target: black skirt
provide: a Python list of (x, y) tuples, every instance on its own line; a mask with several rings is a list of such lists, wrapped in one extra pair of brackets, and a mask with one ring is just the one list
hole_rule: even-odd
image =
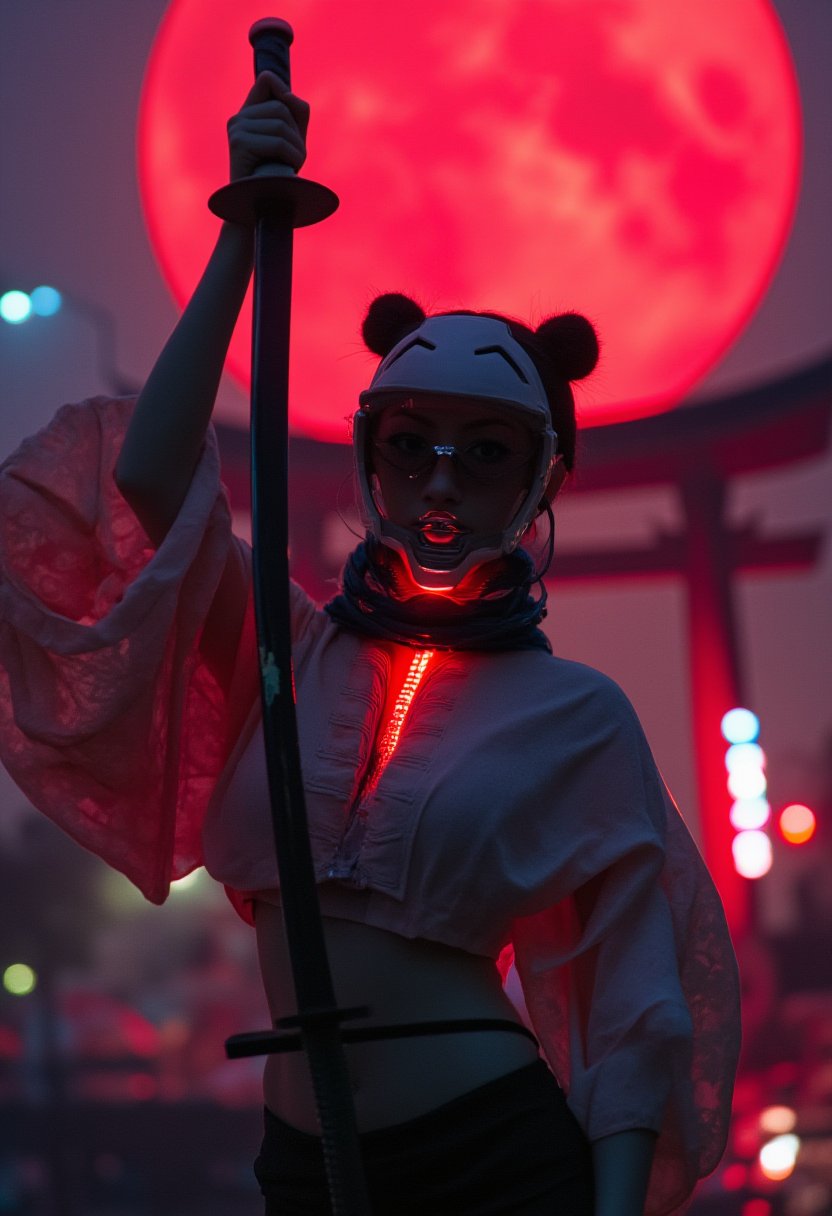
[[(593, 1192), (591, 1152), (586, 1138), (566, 1104), (565, 1097), (545, 1063), (540, 1060), (494, 1080), (417, 1118), (360, 1135), (372, 1216), (593, 1216)], [(254, 1170), (266, 1201), (265, 1216), (329, 1216), (330, 1207), (320, 1138), (292, 1127), (265, 1109), (265, 1137)]]

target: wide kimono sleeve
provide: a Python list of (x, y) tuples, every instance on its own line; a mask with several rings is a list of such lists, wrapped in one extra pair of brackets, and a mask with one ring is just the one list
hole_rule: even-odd
[(716, 1168), (726, 1143), (740, 1038), (738, 974), (722, 906), (704, 863), (658, 773), (633, 710), (618, 689), (620, 699), (609, 728), (591, 756), (576, 759), (565, 793), (576, 843), (568, 865), (570, 895), (513, 924), (515, 960), (529, 1014), (548, 1061), (568, 1095), (568, 1103), (591, 1142), (623, 1130), (646, 1127), (658, 1135), (645, 1213), (657, 1216), (679, 1209), (689, 1198), (697, 1181)]
[(249, 604), (242, 633), (231, 639), (221, 682), (201, 652), (199, 642), (219, 582), (229, 563), (237, 565), (239, 597), (249, 596), (250, 553), (232, 534), (228, 502), (220, 481), (216, 440), (210, 431), (184, 504), (163, 543), (155, 550), (113, 482), (113, 471), (134, 402), (98, 398), (62, 408), (47, 428), (27, 440), (0, 468), (0, 757), (14, 780), (34, 805), (78, 841), (131, 879), (150, 901), (163, 902), (171, 882), (201, 864), (201, 829), (205, 808), (257, 683)]

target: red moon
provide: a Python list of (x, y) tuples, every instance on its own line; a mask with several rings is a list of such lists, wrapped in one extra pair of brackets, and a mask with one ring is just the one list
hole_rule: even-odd
[[(745, 325), (773, 276), (794, 212), (800, 163), (800, 112), (794, 72), (782, 32), (768, 0), (488, 0), (424, 0), (416, 9), (375, 0), (283, 0), (279, 14), (294, 26), (293, 88), (312, 103), (308, 161), (303, 174), (336, 190), (342, 206), (328, 222), (296, 233), (291, 398), (294, 430), (322, 440), (346, 441), (346, 423), (376, 364), (359, 339), (360, 320), (379, 291), (404, 290), (432, 311), (459, 307), (498, 310), (535, 324), (551, 312), (578, 309), (595, 321), (603, 341), (602, 364), (578, 396), (584, 425), (615, 422), (671, 408), (712, 367)], [(200, 275), (218, 228), (205, 200), (227, 177), (225, 126), (253, 81), (248, 27), (264, 14), (260, 0), (173, 0), (161, 23), (147, 68), (139, 119), (138, 146), (141, 193), (152, 244), (176, 301), (184, 303)], [(244, 385), (250, 376), (250, 308), (248, 303), (230, 349), (229, 370)]]

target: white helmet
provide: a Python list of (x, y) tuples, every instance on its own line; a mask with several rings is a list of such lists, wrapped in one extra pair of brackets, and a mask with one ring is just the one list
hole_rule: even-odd
[[(506, 322), (489, 317), (461, 313), (429, 317), (398, 342), (381, 362), (368, 389), (359, 394), (360, 407), (354, 416), (353, 437), (355, 456), (367, 526), (376, 537), (404, 557), (416, 585), (426, 590), (452, 590), (474, 567), (514, 550), (538, 511), (557, 455), (557, 436), (552, 427), (549, 406), (543, 383), (530, 355), (513, 336)], [(387, 518), (374, 490), (371, 450), (371, 422), (386, 406), (417, 395), (468, 399), (502, 407), (520, 415), (539, 440), (528, 490), (513, 517), (501, 532), (488, 535), (464, 534), (454, 538), (453, 543), (435, 547)]]

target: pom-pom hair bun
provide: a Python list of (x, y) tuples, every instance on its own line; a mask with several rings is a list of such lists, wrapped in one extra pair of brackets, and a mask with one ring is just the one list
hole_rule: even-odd
[(401, 293), (387, 293), (377, 297), (372, 301), (362, 326), (362, 337), (368, 349), (382, 358), (408, 333), (417, 328), (426, 318), (425, 311), (414, 301)]
[(580, 314), (570, 312), (546, 318), (535, 331), (535, 336), (559, 374), (568, 381), (579, 380), (589, 375), (596, 366), (599, 356), (599, 345), (596, 332), (590, 321)]

